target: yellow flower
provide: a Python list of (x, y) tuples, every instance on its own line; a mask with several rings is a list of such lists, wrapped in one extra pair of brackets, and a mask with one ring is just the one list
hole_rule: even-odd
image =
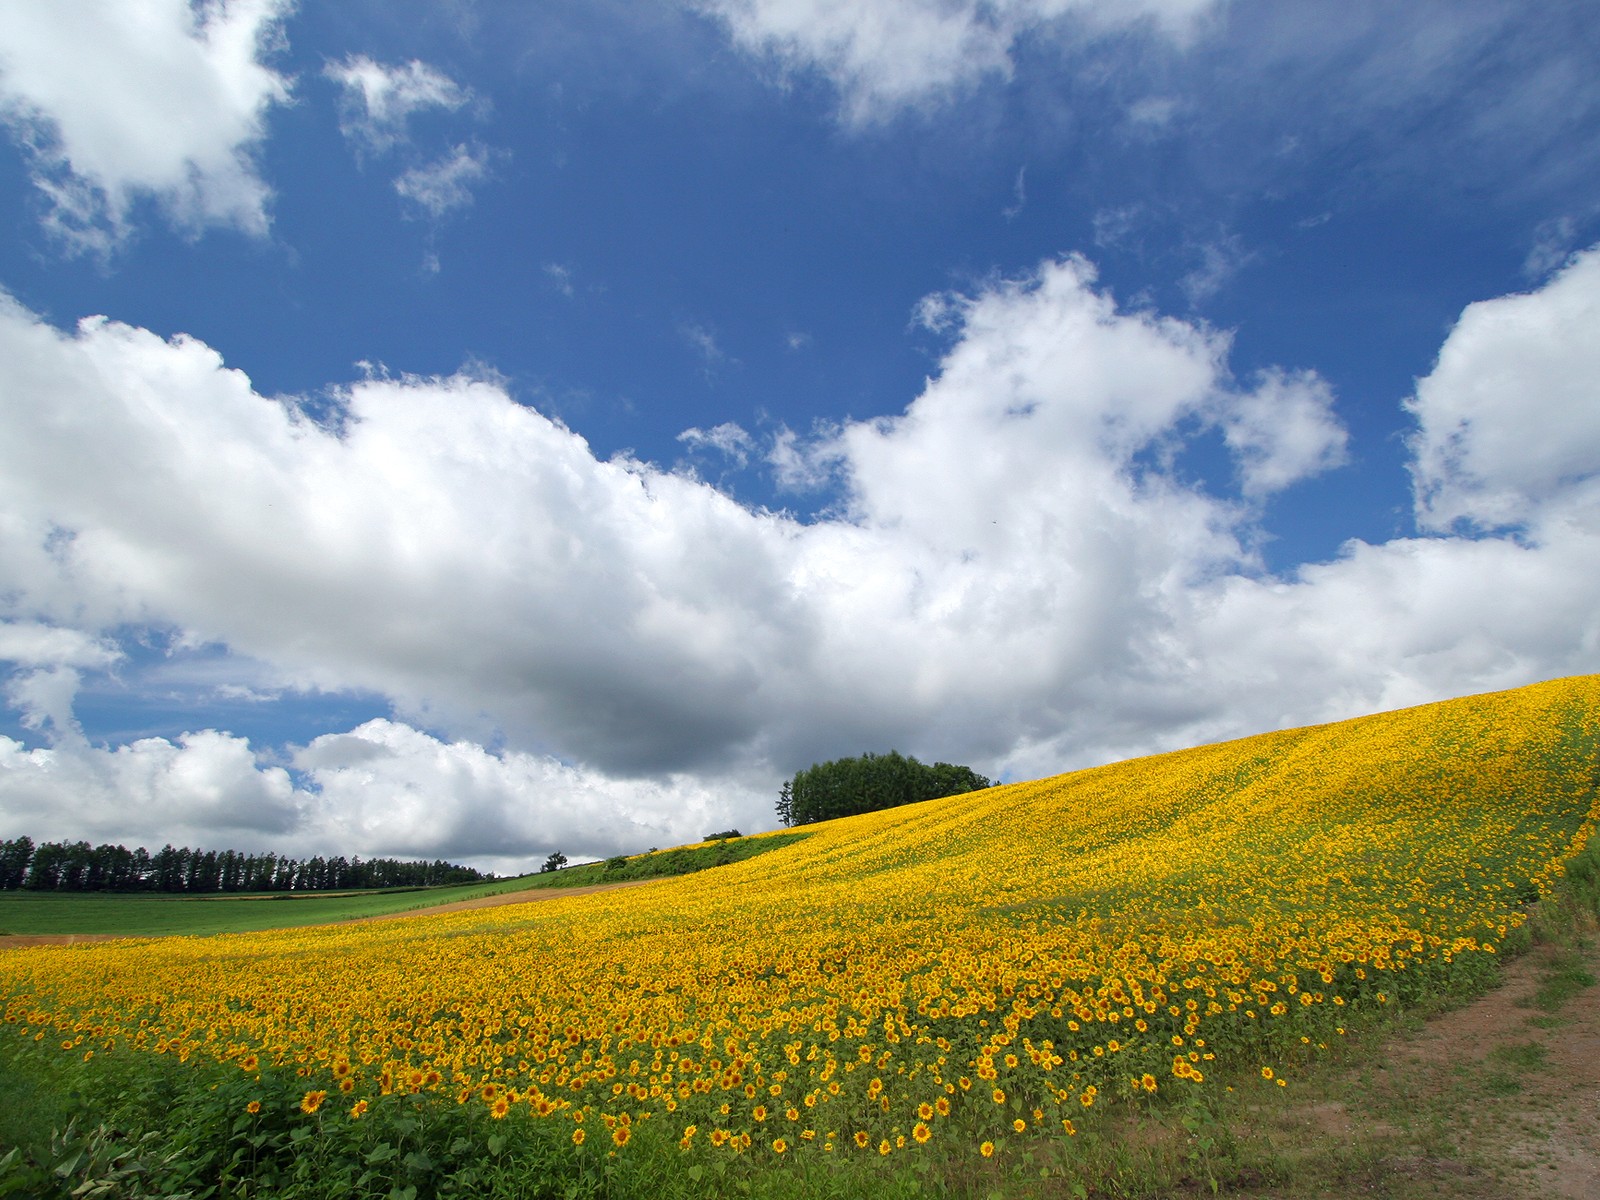
[(786, 1140), (780, 1137), (774, 1140), (772, 1144), (772, 1148), (776, 1153), (781, 1154), (786, 1153), (788, 1146)]
[(365, 1099), (360, 1099), (349, 1109), (349, 1114), (352, 1119), (358, 1119), (368, 1111), (368, 1101)]
[(928, 1125), (924, 1121), (920, 1121), (913, 1127), (913, 1138), (920, 1144), (926, 1143), (931, 1138), (931, 1131)]
[(259, 1100), (252, 1100), (246, 1106), (247, 1113), (254, 1115), (258, 1114), (261, 1110), (261, 1104)]
[(987, 1158), (992, 1157), (995, 1151), (995, 1147), (993, 1141), (984, 1141), (979, 1148), (983, 1157)]
[(570, 1138), (575, 1146), (580, 1146), (584, 1143), (586, 1135), (585, 1130), (581, 1127), (574, 1130)]
[(326, 1092), (322, 1090), (312, 1090), (305, 1093), (300, 1103), (300, 1108), (303, 1113), (310, 1114), (317, 1112), (326, 1097)]

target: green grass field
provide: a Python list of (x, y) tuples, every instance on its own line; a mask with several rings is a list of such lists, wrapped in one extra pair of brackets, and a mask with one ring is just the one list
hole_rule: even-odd
[(587, 863), (561, 870), (480, 883), (444, 887), (389, 889), (365, 892), (176, 895), (35, 892), (23, 891), (0, 892), (0, 935), (108, 935), (127, 936), (212, 935), (304, 926), (395, 914), (530, 889), (562, 889), (681, 875), (741, 861), (784, 846), (807, 835), (791, 831), (640, 854), (618, 861)]
[(129, 936), (196, 935), (256, 931), (385, 915), (528, 888), (532, 877), (449, 887), (388, 890), (361, 893), (253, 894), (187, 896), (138, 894), (14, 892), (0, 893), (0, 935), (69, 935), (102, 934)]

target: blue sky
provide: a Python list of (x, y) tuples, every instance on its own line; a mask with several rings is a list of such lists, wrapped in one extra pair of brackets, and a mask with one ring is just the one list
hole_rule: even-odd
[(87, 20), (44, 1), (15, 4), (0, 41), (0, 671), (0, 834), (448, 857), (509, 871), (556, 850), (595, 856), (770, 825), (777, 784), (814, 760), (892, 747), (1014, 779), (1230, 736), (1600, 669), (1600, 619), (1589, 600), (1600, 552), (1600, 83), (1600, 27), (1589, 4), (1271, 4), (1232, 0), (662, 0), (658, 3), (105, 3)]

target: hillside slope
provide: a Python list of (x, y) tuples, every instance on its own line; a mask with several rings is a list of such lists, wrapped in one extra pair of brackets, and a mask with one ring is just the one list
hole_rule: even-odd
[(992, 1153), (1018, 1135), (1069, 1134), (1108, 1103), (1140, 1105), (1214, 1085), (1214, 1063), (1281, 1077), (1359, 1012), (1482, 982), (1499, 947), (1595, 827), (1600, 677), (1583, 677), (1319, 727), (1285, 731), (828, 823), (797, 844), (717, 871), (581, 898), (344, 928), (10, 952), (0, 958), (6, 1019), (60, 1038), (73, 1052), (113, 1046), (295, 1070), (316, 1089), (349, 1084), (356, 1099), (422, 1090), (499, 1107), (507, 1100), (574, 1131), (660, 1120), (688, 1148), (894, 1155), (931, 1142), (953, 1154)]

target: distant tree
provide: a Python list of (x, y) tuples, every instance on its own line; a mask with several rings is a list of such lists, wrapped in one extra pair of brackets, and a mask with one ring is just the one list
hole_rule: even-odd
[(22, 887), (34, 855), (34, 844), (30, 838), (23, 836), (0, 843), (0, 889), (10, 890)]
[(702, 840), (707, 841), (716, 841), (737, 839), (743, 836), (737, 828), (725, 831), (706, 834)]
[(869, 754), (812, 765), (784, 783), (777, 804), (777, 813), (785, 825), (799, 825), (973, 791), (993, 786), (990, 780), (966, 767), (940, 762), (930, 766), (892, 750), (885, 754)]
[(34, 843), (27, 837), (0, 842), (0, 890), (123, 892), (155, 891), (181, 893), (431, 886), (477, 881), (494, 875), (439, 860), (403, 862), (391, 859), (313, 858), (304, 862), (271, 854), (258, 855), (231, 850), (216, 852), (166, 846), (153, 855), (142, 846), (131, 851), (121, 845), (103, 844), (92, 847), (87, 841)]
[(551, 853), (545, 862), (539, 869), (540, 873), (545, 873), (557, 871), (564, 867), (567, 863), (567, 857), (559, 851)]

